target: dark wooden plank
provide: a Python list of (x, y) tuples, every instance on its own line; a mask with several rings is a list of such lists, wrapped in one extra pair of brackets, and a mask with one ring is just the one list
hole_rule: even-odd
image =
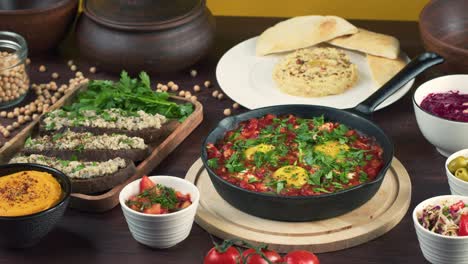
[[(84, 213), (69, 209), (58, 227), (35, 248), (20, 251), (0, 250), (0, 263), (164, 263), (168, 264), (177, 263), (191, 264), (201, 263), (204, 255), (211, 246), (210, 235), (195, 224), (189, 238), (178, 246), (167, 250), (152, 250), (133, 241), (119, 207), (109, 212), (101, 214)], [(402, 100), (374, 114), (374, 120), (391, 136), (396, 148), (396, 157), (404, 164), (410, 175), (413, 187), (413, 193), (410, 209), (400, 224), (387, 234), (375, 240), (357, 247), (332, 253), (319, 254), (322, 263), (426, 263), (420, 251), (410, 214), (416, 204), (429, 197), (449, 193), (444, 167), (445, 158), (439, 155), (436, 151), (422, 136), (417, 126), (412, 107), (411, 97), (414, 88)], [(163, 82), (174, 80), (185, 89), (209, 79), (214, 83), (214, 88), (204, 90), (197, 95), (204, 106), (205, 111), (204, 122), (151, 173), (183, 177), (191, 165), (198, 159), (201, 143), (204, 137), (223, 117), (222, 110), (233, 103), (229, 100), (218, 101), (210, 96), (211, 92), (218, 87), (215, 81), (215, 67), (221, 55), (237, 43), (260, 33), (266, 28), (280, 20), (272, 18), (217, 17), (217, 30), (216, 45), (208, 57), (194, 67), (199, 73), (195, 79), (186, 71), (170, 75), (156, 76), (153, 80)], [(355, 25), (379, 32), (393, 35), (399, 38), (402, 48), (411, 57), (424, 51), (420, 40), (416, 22), (368, 21), (352, 21)], [(55, 57), (33, 58), (33, 66), (37, 69), (32, 71), (32, 79), (36, 82), (47, 79), (52, 71), (58, 71), (64, 76), (70, 73), (64, 61), (73, 53), (73, 48), (67, 47), (62, 58)], [(429, 79), (439, 75), (437, 71), (431, 70), (416, 79), (415, 87)], [(84, 73), (91, 78), (110, 78), (115, 79), (119, 76), (102, 73), (91, 75)], [(50, 70), (48, 75), (36, 72), (40, 64), (47, 64)], [(79, 63), (80, 68), (86, 71), (90, 65), (86, 63)], [(241, 108), (237, 113), (246, 110)]]

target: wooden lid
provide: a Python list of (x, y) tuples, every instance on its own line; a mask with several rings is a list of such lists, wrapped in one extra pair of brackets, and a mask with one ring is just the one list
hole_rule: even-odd
[(163, 29), (173, 27), (183, 24), (189, 21), (201, 12), (205, 6), (205, 0), (86, 0), (84, 6), (84, 12), (94, 21), (104, 25), (116, 28), (134, 30), (152, 30)]

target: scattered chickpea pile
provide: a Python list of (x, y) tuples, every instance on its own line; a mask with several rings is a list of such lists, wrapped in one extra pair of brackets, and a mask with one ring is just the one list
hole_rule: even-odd
[[(10, 125), (4, 126), (0, 124), (0, 133), (6, 138), (10, 137), (12, 131), (18, 128), (22, 125), (30, 121), (38, 119), (41, 114), (47, 112), (50, 106), (54, 104), (69, 91), (73, 90), (78, 86), (87, 83), (89, 80), (84, 76), (82, 72), (77, 71), (74, 78), (70, 79), (68, 83), (60, 86), (54, 81), (42, 84), (32, 84), (31, 88), (37, 96), (36, 100), (22, 107), (16, 107), (11, 111), (0, 111), (0, 117), (17, 120)], [(18, 74), (24, 74), (26, 79), (23, 83), (25, 92), (28, 90), (29, 80), (24, 68), (24, 64), (20, 70), (16, 67), (10, 71), (9, 76), (21, 78)], [(38, 72), (46, 72), (48, 68), (44, 65), (40, 65), (38, 68)], [(77, 68), (71, 60), (68, 64), (71, 70), (75, 72)], [(8, 75), (2, 72), (0, 82), (0, 89), (2, 89), (3, 81), (4, 81), (3, 77)], [(60, 75), (56, 72), (51, 74), (51, 79), (58, 79)], [(90, 73), (95, 73), (97, 68), (92, 66), (89, 70)], [(30, 64), (31, 60), (26, 58), (26, 64)], [(8, 54), (0, 53), (0, 57), (9, 55)], [(1, 63), (5, 63), (0, 60), (0, 68), (2, 67)], [(10, 81), (10, 78), (5, 80)]]
[(81, 72), (77, 72), (74, 78), (70, 79), (68, 85), (64, 84), (59, 87), (54, 80), (46, 84), (32, 84), (31, 88), (37, 96), (36, 100), (22, 107), (15, 107), (11, 112), (3, 111), (0, 112), (0, 117), (4, 117), (12, 119), (16, 118), (17, 120), (10, 125), (5, 127), (0, 124), (0, 131), (6, 139), (10, 136), (10, 132), (18, 128), (23, 124), (32, 120), (36, 120), (39, 116), (41, 114), (47, 111), (50, 106), (54, 104), (65, 94), (69, 91), (74, 89), (77, 86), (88, 82), (88, 79), (84, 77)]
[[(198, 100), (197, 96), (192, 94), (192, 92), (188, 90), (179, 90), (180, 86), (170, 80), (167, 84), (159, 83), (157, 84), (156, 89), (157, 92), (169, 92), (167, 91), (178, 92), (178, 96), (183, 97), (190, 100), (194, 102)], [(201, 92), (203, 87), (208, 88), (212, 88), (211, 81), (207, 80), (201, 85), (195, 84), (192, 89), (193, 93), (197, 93)], [(238, 103), (234, 103), (231, 108), (224, 109), (223, 114), (227, 116), (231, 115), (234, 110), (240, 107)], [(218, 90), (214, 90), (211, 94), (215, 98), (219, 100), (223, 100), (226, 96)], [(189, 71), (191, 77), (196, 77), (198, 74), (197, 70), (193, 69)]]
[(0, 52), (0, 69), (6, 69), (0, 72), (0, 104), (10, 102), (18, 99), (22, 96), (27, 93), (29, 85), (29, 78), (24, 63), (21, 63), (16, 54), (5, 52)]

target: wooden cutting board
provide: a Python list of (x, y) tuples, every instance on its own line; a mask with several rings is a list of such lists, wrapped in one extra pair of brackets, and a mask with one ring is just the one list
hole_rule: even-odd
[[(182, 142), (188, 137), (191, 133), (203, 121), (203, 106), (198, 101), (193, 102), (189, 99), (173, 96), (172, 99), (182, 103), (191, 103), (194, 109), (193, 113), (185, 119), (182, 123), (174, 122), (167, 129), (170, 133), (164, 136), (157, 142), (150, 146), (152, 153), (141, 162), (137, 164), (135, 173), (123, 182), (109, 190), (98, 194), (93, 194), (71, 193), (70, 207), (84, 211), (95, 212), (102, 212), (110, 210), (119, 204), (119, 193), (127, 184), (149, 173), (155, 168)], [(39, 119), (32, 122), (0, 148), (0, 164), (8, 163), (9, 160), (22, 149), (27, 138), (38, 131)], [(86, 89), (86, 84), (76, 88), (65, 95), (50, 108), (50, 111), (61, 108), (63, 106), (72, 103), (79, 91)]]
[(233, 207), (221, 198), (216, 191), (200, 159), (195, 162), (186, 175), (186, 179), (194, 183), (199, 189), (202, 195), (196, 217), (196, 222), (210, 233), (223, 239), (240, 239), (255, 245), (266, 243), (273, 249), (283, 253), (298, 249), (303, 249), (318, 253), (335, 251), (344, 249), (368, 242), (388, 232), (399, 223), (408, 210), (411, 198), (411, 184), (409, 176), (406, 170), (398, 160), (394, 157), (391, 167), (388, 171), (380, 188), (376, 195), (364, 205), (349, 213), (331, 219), (309, 222), (283, 222), (264, 219), (249, 215)]

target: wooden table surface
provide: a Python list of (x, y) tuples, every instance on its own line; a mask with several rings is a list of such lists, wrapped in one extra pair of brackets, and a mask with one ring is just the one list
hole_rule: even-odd
[[(153, 250), (137, 243), (130, 234), (120, 208), (117, 207), (108, 212), (98, 214), (81, 212), (69, 209), (60, 223), (45, 239), (34, 248), (21, 250), (0, 250), (0, 263), (163, 263), (167, 264), (178, 263), (202, 263), (203, 256), (212, 246), (210, 235), (198, 226), (194, 224), (191, 234), (185, 241), (173, 248), (164, 250)], [(368, 243), (346, 250), (318, 255), (322, 263), (426, 263), (419, 248), (411, 217), (411, 212), (415, 205), (426, 198), (450, 193), (444, 170), (445, 159), (424, 139), (417, 126), (412, 106), (411, 97), (415, 87), (423, 82), (440, 74), (433, 69), (418, 77), (412, 91), (396, 103), (374, 114), (374, 119), (394, 141), (396, 157), (403, 163), (411, 176), (413, 191), (410, 209), (399, 225), (383, 236)], [(215, 67), (222, 54), (238, 43), (256, 35), (279, 20), (266, 18), (217, 17), (217, 37), (215, 46), (209, 56), (194, 67), (198, 72), (198, 77), (192, 78), (187, 71), (176, 74), (155, 76), (154, 81), (162, 82), (172, 80), (186, 89), (210, 79), (215, 86), (210, 89), (205, 89), (197, 96), (204, 106), (205, 110), (204, 122), (152, 173), (155, 175), (172, 175), (183, 177), (194, 161), (199, 158), (200, 145), (204, 137), (215, 124), (223, 118), (223, 109), (231, 106), (233, 102), (228, 99), (219, 101), (211, 97), (211, 92), (218, 87), (215, 80)], [(400, 40), (402, 49), (412, 58), (423, 51), (416, 22), (352, 21), (355, 25), (379, 32), (395, 36)], [(70, 49), (66, 47), (62, 55), (50, 55), (39, 58), (33, 58), (31, 76), (33, 82), (39, 83), (50, 80), (50, 74), (54, 71), (60, 72), (62, 82), (72, 74), (65, 65)], [(77, 66), (90, 78), (117, 78), (118, 76), (100, 72), (96, 75), (86, 74), (89, 64), (81, 61)], [(49, 70), (45, 73), (38, 73), (37, 68), (42, 64), (47, 65)], [(240, 109), (234, 112), (239, 113), (246, 109)]]

